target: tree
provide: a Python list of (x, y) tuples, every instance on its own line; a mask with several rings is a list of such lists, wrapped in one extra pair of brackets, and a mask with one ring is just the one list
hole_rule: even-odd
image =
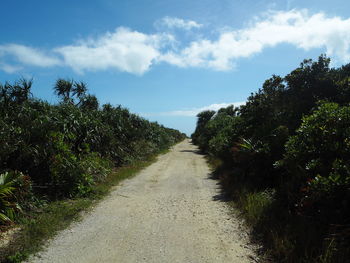
[[(193, 135), (191, 136), (194, 143), (199, 145), (203, 145), (202, 149), (204, 152), (206, 147), (202, 144), (206, 141), (203, 137), (203, 139), (199, 138), (202, 136), (202, 137), (206, 135), (204, 135), (205, 127), (206, 125), (215, 114), (215, 111), (214, 111), (206, 110), (208, 111), (204, 111), (197, 114), (197, 124), (196, 129)], [(201, 141), (202, 143), (199, 142)]]
[(83, 100), (86, 95), (87, 90), (87, 86), (84, 82), (80, 81), (81, 82), (75, 82), (74, 85), (72, 95), (77, 97), (81, 101)]
[(96, 96), (92, 95), (88, 94), (90, 95), (86, 95), (81, 101), (80, 107), (85, 110), (97, 110), (99, 106), (99, 104), (98, 100)]
[(76, 105), (80, 105), (85, 99), (87, 91), (87, 86), (84, 82), (80, 81), (81, 82), (75, 82), (72, 80), (58, 79), (55, 84), (54, 89), (55, 94), (56, 94), (61, 98), (64, 103), (69, 103), (74, 104), (75, 100), (76, 102), (77, 100)]
[(55, 84), (54, 89), (55, 94), (56, 94), (60, 97), (61, 97), (64, 103), (73, 103), (72, 93), (73, 91), (73, 82), (72, 80), (58, 79)]
[(31, 88), (33, 83), (33, 79), (27, 80), (23, 78), (13, 84), (6, 82), (4, 85), (0, 84), (0, 101), (7, 105), (10, 103), (21, 104), (28, 100), (31, 96)]

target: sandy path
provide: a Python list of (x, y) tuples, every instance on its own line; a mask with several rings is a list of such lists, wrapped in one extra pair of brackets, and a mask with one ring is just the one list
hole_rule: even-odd
[(186, 140), (176, 146), (168, 153), (159, 157), (158, 161), (142, 171), (139, 175), (120, 184), (114, 191), (80, 222), (75, 223), (68, 229), (62, 232), (48, 244), (47, 248), (38, 257), (32, 258), (30, 262), (140, 262), (182, 262), (200, 263), (205, 262), (255, 262), (253, 250), (248, 244), (247, 234), (242, 229), (240, 221), (231, 214), (229, 208), (222, 202), (212, 200), (219, 192), (215, 181), (208, 179), (209, 169), (203, 157), (195, 153), (197, 148)]

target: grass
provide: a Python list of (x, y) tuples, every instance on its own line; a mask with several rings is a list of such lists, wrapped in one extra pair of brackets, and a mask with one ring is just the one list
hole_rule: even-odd
[(80, 212), (90, 207), (93, 202), (93, 199), (82, 199), (54, 201), (48, 204), (39, 210), (30, 212), (24, 217), (20, 219), (20, 223), (21, 231), (11, 244), (5, 251), (1, 251), (0, 261), (5, 262), (20, 262), (28, 258), (29, 255), (33, 253), (38, 252), (44, 243), (44, 241), (54, 236), (58, 231), (67, 227), (74, 220), (78, 219)]
[(267, 191), (262, 191), (264, 192), (248, 192), (243, 196), (242, 197), (241, 204), (241, 208), (243, 211), (245, 215), (245, 217), (247, 221), (250, 225), (254, 225), (258, 223), (264, 215), (266, 210), (270, 207), (272, 202), (273, 202), (273, 195), (271, 192)]
[(12, 241), (10, 245), (0, 251), (0, 262), (20, 262), (28, 258), (32, 254), (37, 252), (41, 249), (48, 239), (54, 237), (57, 232), (66, 228), (74, 221), (81, 219), (81, 212), (89, 209), (110, 192), (114, 186), (118, 185), (123, 180), (131, 177), (135, 175), (141, 170), (156, 161), (159, 154), (164, 154), (170, 150), (163, 150), (157, 154), (153, 155), (142, 161), (136, 161), (129, 165), (123, 167), (115, 168), (113, 172), (109, 174), (105, 180), (95, 185), (91, 195), (86, 198), (80, 198), (61, 200), (48, 203), (41, 208), (36, 208), (22, 216), (19, 220), (19, 225), (21, 230)]

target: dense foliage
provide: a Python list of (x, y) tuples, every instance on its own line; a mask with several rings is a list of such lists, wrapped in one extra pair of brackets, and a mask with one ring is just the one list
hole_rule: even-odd
[[(216, 112), (208, 111), (198, 114), (197, 126), (191, 140), (204, 152), (221, 159), (225, 168), (231, 172), (223, 178), (227, 188), (233, 192), (240, 186), (250, 193), (244, 203), (251, 205), (254, 195), (260, 201), (264, 196), (268, 196), (265, 206), (266, 213), (257, 219), (256, 226), (261, 226), (262, 220), (274, 222), (278, 220), (280, 228), (276, 236), (272, 239), (272, 229), (266, 230), (264, 234), (276, 256), (282, 261), (292, 262), (306, 260), (340, 262), (349, 255), (349, 244), (350, 204), (350, 64), (337, 68), (329, 68), (330, 59), (320, 55), (318, 61), (304, 60), (299, 67), (284, 77), (274, 76), (264, 82), (263, 87), (249, 97), (245, 105), (238, 108), (229, 107)], [(274, 243), (278, 236), (285, 236), (290, 245), (279, 250)], [(316, 230), (312, 236), (306, 237), (303, 236), (312, 229)], [(300, 227), (296, 222), (303, 222)]]
[(53, 105), (32, 96), (31, 91), (32, 81), (22, 80), (15, 83), (0, 84), (0, 175), (0, 210), (2, 221), (12, 218), (16, 208), (12, 205), (19, 196), (18, 191), (27, 191), (24, 186), (18, 185), (18, 179), (14, 180), (6, 179), (11, 174), (20, 174), (26, 178), (26, 185), (31, 184), (34, 192), (44, 194), (52, 198), (82, 196), (89, 194), (92, 185), (99, 181), (104, 179), (112, 167), (116, 167), (158, 152), (183, 139), (185, 135), (176, 130), (164, 127), (154, 122), (150, 122), (138, 116), (119, 106), (115, 107), (109, 104), (100, 106), (96, 97), (87, 93), (87, 89), (85, 83), (62, 79), (58, 79), (53, 89), (61, 100), (59, 104)]

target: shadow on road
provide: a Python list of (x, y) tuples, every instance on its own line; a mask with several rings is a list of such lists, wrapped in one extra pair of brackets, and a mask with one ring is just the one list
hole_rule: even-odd
[(215, 195), (212, 197), (213, 201), (228, 202), (233, 201), (233, 198), (229, 195), (225, 193), (221, 190), (221, 192), (219, 194)]
[(180, 152), (189, 152), (194, 153), (200, 155), (205, 155), (198, 150), (180, 150)]
[(220, 171), (214, 171), (210, 173), (209, 172), (207, 179), (209, 180), (213, 180), (216, 182), (217, 188), (218, 193), (211, 198), (215, 201), (226, 202), (228, 202), (233, 201), (233, 197), (225, 191), (222, 183), (220, 180)]

